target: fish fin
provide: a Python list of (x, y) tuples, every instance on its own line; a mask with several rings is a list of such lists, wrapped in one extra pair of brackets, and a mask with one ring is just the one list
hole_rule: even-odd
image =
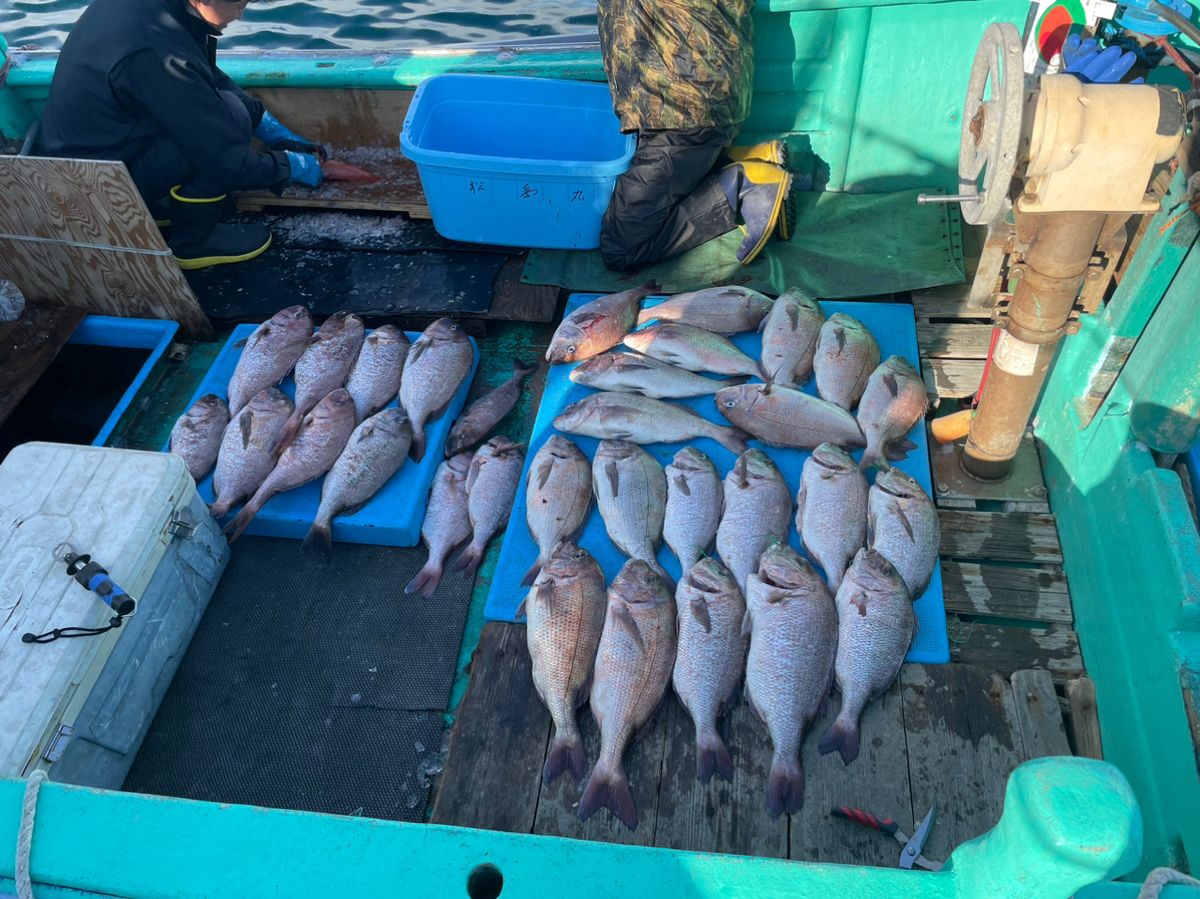
[(805, 776), (803, 768), (798, 759), (785, 759), (777, 754), (772, 761), (767, 787), (766, 805), (769, 814), (773, 820), (784, 814), (793, 814), (799, 812), (803, 804), (805, 785)]
[(689, 602), (689, 610), (692, 616), (704, 629), (706, 633), (711, 633), (712, 629), (711, 617), (706, 603), (697, 596)]
[(797, 330), (799, 326), (799, 308), (796, 304), (790, 303), (785, 306), (785, 310), (788, 317), (792, 332)]
[(716, 438), (719, 443), (731, 452), (739, 456), (747, 451), (749, 447), (746, 441), (750, 437), (745, 432), (733, 427), (717, 426), (719, 430)]
[(430, 558), (418, 574), (404, 587), (404, 594), (409, 595), (419, 592), (423, 598), (429, 598), (433, 596), (440, 582), (443, 571), (442, 562), (438, 560), (431, 554)]
[(867, 516), (866, 527), (866, 541), (865, 546), (869, 548), (873, 545), (876, 526), (876, 517), (874, 513), (869, 511)]
[(537, 371), (539, 365), (535, 362), (524, 362), (518, 358), (514, 358), (513, 363), (513, 375), (527, 376)]
[(865, 450), (862, 458), (859, 463), (859, 469), (865, 472), (874, 467), (881, 470), (885, 470), (891, 467), (890, 465), (877, 448), (870, 446)]
[(663, 567), (658, 563), (656, 559), (647, 559), (646, 561), (659, 576), (672, 597), (675, 595), (678, 585), (677, 583)]
[(680, 493), (686, 496), (691, 496), (690, 488), (685, 477), (681, 474), (677, 474), (673, 480), (673, 481)]
[(304, 424), (305, 416), (296, 409), (285, 423), (270, 450), (271, 454), (279, 456), (295, 439)]
[(240, 339), (232, 344), (232, 348), (237, 349), (243, 349), (248, 345), (249, 337)]
[(807, 491), (805, 482), (802, 477), (796, 498), (797, 508), (795, 515), (795, 521), (797, 532), (801, 532), (803, 528), (804, 512), (805, 508)]
[(744, 614), (741, 627), (741, 636), (749, 636), (752, 632), (752, 617), (749, 607)]
[(915, 543), (915, 539), (914, 530), (910, 521), (903, 509), (898, 503), (893, 503), (892, 507), (911, 542)]
[(229, 543), (233, 542), (242, 534), (269, 497), (261, 495), (261, 491), (248, 501), (231, 522), (223, 529)]
[(734, 469), (738, 487), (742, 489), (748, 488), (747, 467), (747, 461), (744, 455), (739, 455)]
[(528, 593), (520, 602), (515, 612), (514, 619), (527, 618), (527, 605), (529, 598)]
[(302, 551), (311, 551), (319, 548), (327, 562), (332, 559), (332, 544), (331, 527), (329, 523), (314, 522), (301, 546)]
[(484, 553), (484, 548), (478, 547), (472, 542), (463, 552), (454, 563), (454, 570), (461, 572), (468, 581), (473, 579), (483, 559)]
[(750, 375), (739, 375), (719, 380), (718, 382), (721, 388), (727, 387), (738, 386), (742, 385), (750, 381), (751, 377)]
[(643, 325), (655, 319), (656, 316), (655, 307), (641, 309), (639, 312), (636, 320), (635, 327)]
[(565, 772), (569, 772), (574, 782), (580, 779), (586, 774), (587, 760), (584, 745), (581, 737), (578, 733), (560, 738), (556, 732), (543, 769), (543, 782), (548, 785)]
[(521, 583), (522, 586), (531, 586), (539, 575), (543, 567), (543, 563), (540, 554), (525, 575)]
[(238, 423), (244, 451), (248, 448), (252, 431), (253, 419), (252, 411), (247, 410), (243, 415), (239, 416)]
[(883, 383), (887, 386), (892, 397), (895, 398), (898, 396), (898, 384), (895, 375), (889, 372), (883, 376)]
[(838, 346), (838, 350), (839, 356), (844, 349), (846, 344), (845, 329), (842, 327), (836, 327), (833, 329)]
[(545, 604), (548, 613), (553, 613), (553, 583), (548, 580), (544, 581), (535, 588), (535, 594), (537, 599)]
[(645, 646), (643, 638), (639, 630), (635, 619), (624, 602), (619, 602), (613, 606), (615, 619), (630, 635), (634, 640), (640, 649), (644, 650)]
[(539, 490), (544, 489), (549, 477), (552, 472), (554, 463), (552, 459), (547, 459), (538, 467), (537, 474), (537, 485)]
[(696, 767), (698, 780), (702, 783), (707, 784), (714, 774), (726, 781), (731, 783), (733, 779), (734, 767), (732, 758), (727, 746), (718, 733), (714, 732), (705, 738), (697, 737), (697, 748)]
[(766, 724), (766, 718), (755, 702), (748, 688), (747, 688), (745, 693), (747, 702), (747, 704), (758, 720), (764, 724)]
[(361, 430), (355, 443), (361, 443), (373, 433), (375, 429), (374, 425), (370, 425)]
[(824, 755), (837, 750), (846, 766), (858, 756), (860, 745), (859, 723), (857, 719), (851, 721), (846, 717), (844, 707), (837, 719), (820, 738), (818, 745), (819, 753)]
[(898, 461), (906, 458), (909, 452), (917, 449), (917, 444), (906, 438), (905, 439), (892, 441), (885, 445), (884, 450), (887, 459), (891, 461)]
[(578, 815), (581, 821), (586, 821), (600, 808), (609, 808), (631, 831), (636, 830), (638, 823), (637, 813), (627, 776), (621, 768), (610, 770), (602, 769), (598, 762), (592, 772), (578, 806)]
[(606, 463), (605, 472), (609, 482), (613, 498), (619, 496), (619, 474), (618, 467), (614, 461), (611, 460)]
[(411, 345), (405, 357), (405, 366), (407, 367), (416, 363), (429, 346), (429, 341), (418, 340)]
[(422, 428), (413, 427), (413, 432), (412, 441), (409, 454), (415, 463), (422, 460), (426, 450), (426, 437), (423, 426)]

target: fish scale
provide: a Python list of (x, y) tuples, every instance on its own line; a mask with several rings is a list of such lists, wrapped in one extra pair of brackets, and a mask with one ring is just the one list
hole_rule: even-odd
[(823, 311), (814, 299), (796, 287), (779, 296), (763, 324), (760, 360), (764, 378), (785, 386), (803, 384), (811, 376), (819, 332), (825, 319)]
[(656, 551), (662, 532), (665, 514), (666, 492), (666, 478), (662, 466), (640, 447), (628, 441), (603, 439), (597, 448), (592, 465), (592, 482), (599, 509), (609, 537), (621, 552), (630, 558), (643, 560), (664, 578), (670, 578), (657, 562)]
[(522, 583), (531, 583), (558, 543), (573, 538), (582, 527), (591, 505), (592, 493), (590, 464), (584, 454), (574, 443), (559, 435), (552, 435), (534, 456), (528, 471), (526, 489), (526, 517), (529, 530), (539, 549), (538, 558)]
[(364, 338), (361, 350), (350, 371), (345, 385), (354, 400), (357, 420), (362, 421), (387, 405), (399, 390), (406, 356), (410, 344), (406, 335), (393, 325), (385, 325), (374, 330)]
[(716, 545), (719, 556), (732, 573), (740, 588), (745, 592), (748, 577), (756, 568), (763, 551), (774, 542), (786, 540), (792, 511), (790, 490), (775, 464), (761, 450), (753, 449), (744, 453), (724, 479), (724, 509), (717, 533)]
[(725, 337), (688, 324), (667, 322), (650, 326), (626, 335), (623, 342), (631, 349), (659, 360), (695, 372), (711, 372), (719, 374), (754, 376), (759, 374), (759, 365)]
[(851, 456), (833, 444), (821, 444), (804, 463), (797, 499), (796, 525), (807, 553), (824, 571), (830, 590), (836, 592), (852, 558), (865, 543), (868, 487), (865, 477)]
[(295, 305), (281, 310), (259, 326), (248, 336), (228, 386), (228, 406), (232, 418), (261, 390), (278, 385), (292, 369), (312, 338), (313, 326), (311, 315), (305, 306)]
[[(859, 404), (858, 419), (867, 441), (867, 447), (862, 459), (862, 467), (867, 468), (873, 465), (888, 467), (888, 459), (895, 455), (894, 448), (926, 414), (928, 407), (928, 395), (926, 386), (920, 375), (909, 361), (899, 356), (891, 356), (877, 367), (871, 375)], [(905, 447), (900, 447), (898, 458), (903, 458)]]
[(476, 452), (467, 475), (468, 513), (472, 530), (471, 542), (456, 562), (454, 567), (468, 577), (473, 577), (482, 561), (488, 543), (493, 536), (505, 527), (512, 509), (524, 462), (523, 447), (501, 436), (491, 439)]
[(843, 313), (833, 313), (821, 327), (814, 363), (818, 393), (823, 398), (847, 410), (852, 409), (862, 395), (870, 376), (880, 361), (880, 350), (869, 330), (858, 320)]
[(667, 490), (663, 530), (664, 539), (681, 563), (681, 580), (685, 578), (689, 569), (712, 545), (719, 525), (724, 501), (722, 482), (714, 464), (708, 456), (694, 447), (686, 447), (677, 453), (665, 470)]
[(896, 468), (878, 474), (868, 496), (867, 515), (870, 544), (896, 567), (915, 600), (923, 594), (937, 565), (940, 540), (940, 522), (935, 504), (918, 482)]
[(296, 363), (294, 374), (295, 392), (293, 413), (276, 446), (277, 453), (292, 440), (299, 429), (303, 417), (325, 396), (334, 389), (343, 387), (362, 346), (364, 330), (362, 319), (352, 313), (341, 311), (329, 317), (322, 325)]
[(771, 309), (773, 301), (758, 291), (742, 286), (730, 285), (677, 294), (659, 304), (642, 310), (638, 319), (639, 325), (655, 320), (680, 322), (720, 334), (729, 334), (755, 330)]
[(698, 437), (709, 437), (734, 453), (742, 453), (746, 447), (744, 436), (734, 428), (718, 425), (703, 418), (688, 408), (635, 394), (600, 392), (585, 397), (567, 406), (554, 420), (554, 427), (561, 431), (602, 438), (620, 439), (642, 444), (681, 442)]
[(433, 595), (441, 579), (446, 558), (450, 553), (470, 540), (472, 531), (468, 510), (467, 477), (473, 453), (461, 453), (442, 462), (435, 473), (424, 519), (421, 528), (421, 536), (428, 550), (428, 559), (422, 569), (405, 587), (405, 594), (419, 593), (427, 598)]
[(426, 445), (425, 424), (444, 410), (469, 372), (473, 359), (473, 353), (469, 340), (458, 325), (448, 318), (441, 318), (431, 324), (409, 348), (399, 391), (399, 402), (409, 415), (413, 430), (412, 456), (416, 462), (423, 458)]
[(206, 394), (198, 399), (176, 422), (171, 431), (169, 442), (169, 452), (183, 459), (190, 475), (199, 483), (216, 462), (225, 431), (230, 419), (228, 408), (224, 400), (214, 394)]
[(787, 448), (810, 448), (826, 442), (847, 446), (863, 446), (864, 439), (857, 422), (849, 412), (836, 405), (793, 388), (754, 383), (724, 388), (717, 393), (715, 400), (718, 410), (735, 425), (767, 444)]
[(212, 483), (215, 499), (209, 510), (218, 518), (228, 513), (232, 507), (253, 494), (271, 472), (277, 460), (270, 452), (294, 408), (291, 401), (279, 388), (271, 387), (257, 393), (231, 422), (224, 432)]

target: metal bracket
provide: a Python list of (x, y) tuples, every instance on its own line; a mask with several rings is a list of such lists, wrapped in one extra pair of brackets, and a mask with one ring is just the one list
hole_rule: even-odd
[(199, 523), (188, 508), (183, 508), (178, 511), (168, 523), (167, 531), (173, 537), (188, 539), (192, 537)]
[(1001, 480), (990, 482), (971, 477), (961, 465), (962, 443), (932, 444), (931, 458), (936, 496), (937, 500), (1008, 501), (1027, 503), (1046, 503), (1047, 492), (1033, 435), (1027, 433), (1018, 449), (1010, 474)]
[(75, 731), (74, 727), (62, 723), (59, 727), (54, 736), (50, 741), (42, 757), (47, 763), (54, 763), (60, 760)]

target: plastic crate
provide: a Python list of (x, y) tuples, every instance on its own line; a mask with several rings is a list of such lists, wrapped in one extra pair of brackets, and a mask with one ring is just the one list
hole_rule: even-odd
[(635, 136), (622, 134), (605, 84), (521, 77), (452, 74), (430, 77), (417, 88), (399, 137), (404, 154), (416, 163), (437, 232), (457, 241), (537, 248), (592, 249), (599, 245), (600, 224), (618, 176), (627, 169), (636, 145)]

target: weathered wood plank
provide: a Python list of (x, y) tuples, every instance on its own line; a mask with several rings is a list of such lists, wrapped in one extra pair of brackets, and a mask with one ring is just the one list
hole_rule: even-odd
[(1084, 670), (1076, 631), (1064, 625), (1028, 628), (1017, 626), (1002, 626), (975, 621), (963, 625), (959, 642), (951, 642), (951, 655), (955, 661), (967, 663), (1008, 676), (1018, 670), (1029, 668), (1043, 668), (1052, 672), (1057, 679), (1065, 678)]
[(0, 345), (0, 425), (6, 420), (50, 364), (86, 314), (84, 309), (73, 307), (51, 306), (28, 303), (17, 321), (12, 323)]
[(990, 829), (1000, 817), (1007, 777), (1021, 760), (1021, 740), (1010, 684), (1002, 678), (969, 665), (905, 665), (901, 670), (903, 706), (914, 817), (919, 820), (932, 805), (937, 805), (936, 820), (923, 854), (934, 861), (944, 861), (956, 846)]
[(993, 329), (990, 324), (974, 323), (917, 321), (918, 343), (923, 355), (934, 358), (986, 359)]
[(1011, 681), (1017, 716), (1022, 742), (1024, 747), (1023, 760), (1052, 756), (1063, 756), (1071, 754), (1052, 676), (1048, 670), (1027, 669), (1014, 672)]
[(900, 855), (899, 843), (873, 830), (829, 815), (833, 806), (853, 806), (878, 816), (893, 818), (906, 833), (912, 834), (913, 810), (910, 792), (907, 742), (905, 732), (899, 679), (885, 695), (868, 706), (861, 721), (861, 746), (859, 758), (846, 767), (836, 753), (821, 756), (816, 748), (820, 736), (836, 717), (840, 702), (833, 700), (812, 727), (803, 747), (802, 757), (806, 773), (805, 805), (791, 820), (791, 856), (795, 859), (864, 865), (894, 867)]
[(940, 555), (944, 557), (1036, 563), (1062, 563), (1062, 553), (1053, 515), (1020, 513), (992, 513), (941, 509), (939, 513), (941, 528)]
[(765, 809), (766, 785), (772, 757), (769, 737), (745, 701), (736, 703), (719, 725), (735, 763), (733, 783), (715, 777), (705, 786), (696, 777), (695, 731), (691, 719), (681, 704), (673, 695), (667, 705), (666, 744), (658, 802), (658, 816), (654, 832), (654, 845), (676, 849), (788, 858), (788, 819), (771, 820)]
[(980, 384), (984, 367), (984, 360), (969, 360), (929, 358), (922, 356), (921, 361), (922, 374), (928, 388), (928, 392), (942, 399), (959, 399), (974, 396)]
[(488, 319), (496, 319), (537, 322), (549, 322), (554, 320), (559, 297), (559, 288), (551, 285), (535, 285), (525, 284), (520, 280), (526, 258), (522, 255), (511, 257), (496, 278), (492, 303), (487, 314)]
[(918, 319), (955, 319), (987, 322), (990, 327), (992, 312), (991, 307), (978, 307), (969, 305), (969, 296), (972, 285), (970, 281), (963, 284), (946, 286), (912, 292), (912, 302)]
[(541, 774), (551, 722), (533, 687), (524, 626), (495, 622), (486, 624), (472, 658), (470, 683), (458, 712), (431, 817), (431, 822), (521, 833), (532, 831), (541, 781)]
[[(638, 815), (638, 827), (631, 831), (607, 809), (600, 809), (585, 823), (578, 819), (578, 806), (586, 781), (576, 784), (566, 775), (541, 790), (533, 829), (535, 833), (624, 844), (653, 845), (663, 759), (666, 742), (666, 702), (625, 752), (624, 761)], [(581, 710), (579, 716), (588, 762), (594, 765), (600, 750), (599, 731), (589, 710)]]
[(980, 616), (1044, 622), (1072, 622), (1073, 615), (1065, 574), (1060, 570), (981, 564), (946, 560), (941, 563), (944, 601), (947, 611)]
[(1064, 684), (1070, 713), (1071, 734), (1075, 755), (1088, 758), (1103, 759), (1103, 752), (1094, 682), (1089, 677), (1084, 676), (1070, 679)]

